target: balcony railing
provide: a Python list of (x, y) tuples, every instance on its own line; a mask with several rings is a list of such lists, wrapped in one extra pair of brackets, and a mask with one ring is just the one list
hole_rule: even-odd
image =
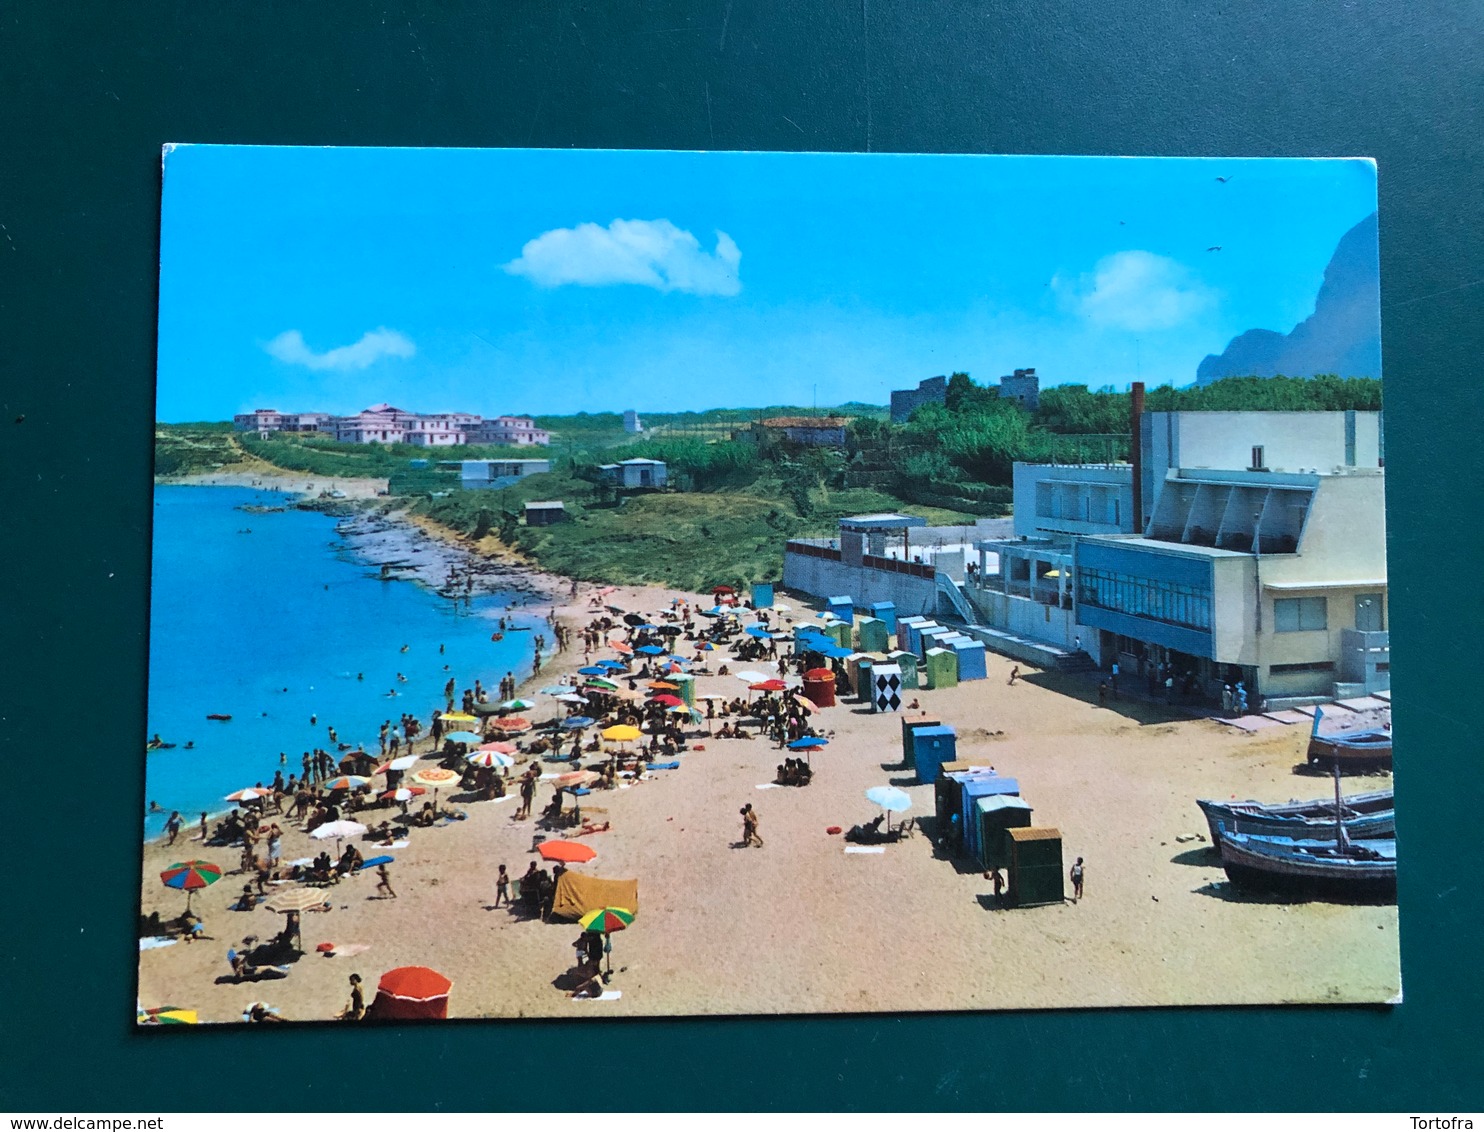
[(931, 579), (935, 577), (936, 572), (933, 566), (921, 563), (912, 563), (890, 558), (872, 555), (862, 555), (862, 563), (864, 567), (917, 577)]

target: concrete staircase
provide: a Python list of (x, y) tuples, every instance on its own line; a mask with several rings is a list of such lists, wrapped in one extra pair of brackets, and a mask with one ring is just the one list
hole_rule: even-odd
[(939, 596), (939, 606), (941, 611), (946, 606), (952, 616), (966, 625), (975, 626), (979, 625), (982, 619), (978, 612), (961, 590), (957, 583), (945, 571), (939, 570), (935, 574), (935, 581)]

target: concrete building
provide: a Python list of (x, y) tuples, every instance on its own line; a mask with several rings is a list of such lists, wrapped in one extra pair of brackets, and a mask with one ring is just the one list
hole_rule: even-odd
[(1211, 700), (1235, 680), (1272, 701), (1359, 694), (1390, 686), (1380, 413), (1188, 413), (1139, 413), (1133, 465), (1015, 465), (1015, 537), (976, 543), (980, 563), (963, 590), (992, 631), (989, 646), (1038, 664), (1062, 664), (1084, 653), (1105, 670), (1115, 662), (1133, 676), (1167, 665)]
[(843, 447), (846, 441), (846, 434), (849, 418), (837, 416), (814, 417), (774, 417), (755, 423), (746, 435), (763, 450), (782, 444), (804, 447)]
[(623, 426), (625, 433), (632, 434), (637, 434), (642, 432), (643, 428), (641, 420), (636, 410), (630, 409), (623, 412)]
[(926, 404), (944, 404), (946, 398), (947, 376), (936, 376), (921, 381), (916, 389), (892, 391), (890, 395), (890, 420), (894, 423), (905, 423), (915, 409)]
[(668, 486), (667, 466), (664, 461), (636, 458), (617, 463), (601, 465), (599, 470), (602, 481), (623, 488), (655, 488)]
[(329, 414), (312, 412), (296, 413), (282, 413), (274, 409), (257, 409), (250, 413), (234, 415), (233, 422), (235, 431), (254, 432), (265, 439), (274, 432), (306, 432), (321, 431), (325, 424), (336, 419)]
[(552, 462), (542, 459), (525, 460), (471, 460), (442, 462), (439, 466), (457, 469), (460, 475), (461, 486), (465, 489), (495, 489), (509, 487), (527, 476), (550, 472)]
[(537, 427), (530, 417), (499, 416), (495, 418), (481, 420), (469, 429), (470, 443), (510, 446), (547, 445), (550, 441), (550, 432)]
[(1015, 369), (1012, 374), (1000, 377), (998, 392), (1000, 398), (1014, 400), (1029, 412), (1033, 412), (1037, 409), (1039, 400), (1039, 382), (1035, 368)]

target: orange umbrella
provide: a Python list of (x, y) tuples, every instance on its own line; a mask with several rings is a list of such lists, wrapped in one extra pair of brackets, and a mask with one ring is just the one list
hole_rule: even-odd
[(545, 860), (567, 863), (582, 863), (590, 861), (597, 856), (596, 851), (589, 846), (575, 842), (558, 840), (541, 843), (537, 848), (538, 854)]
[(379, 981), (377, 996), (368, 1012), (369, 1016), (383, 1020), (429, 1018), (447, 1018), (448, 995), (452, 986), (451, 980), (428, 967), (399, 967), (384, 974)]
[(610, 641), (609, 644), (612, 649), (621, 655), (632, 655), (634, 650), (631, 646), (624, 642), (620, 641)]
[(490, 726), (491, 730), (503, 732), (516, 733), (522, 732), (532, 729), (533, 725), (531, 720), (520, 717), (510, 717), (494, 721)]
[(493, 742), (483, 744), (477, 748), (478, 751), (510, 755), (516, 754), (519, 749), (515, 744), (503, 742)]
[(647, 686), (652, 689), (667, 691), (675, 691), (679, 690), (679, 686), (670, 682), (657, 680), (648, 682)]

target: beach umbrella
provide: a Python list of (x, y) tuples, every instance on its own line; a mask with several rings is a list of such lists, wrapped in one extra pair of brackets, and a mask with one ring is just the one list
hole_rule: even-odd
[(732, 674), (738, 679), (746, 683), (760, 682), (771, 678), (768, 675), (754, 670), (746, 670), (741, 672)]
[(590, 770), (577, 770), (558, 775), (553, 781), (558, 786), (565, 788), (585, 786), (597, 780), (600, 776), (597, 772)]
[(620, 687), (613, 682), (595, 677), (591, 677), (586, 681), (586, 686), (592, 688), (597, 688), (612, 691), (617, 691)]
[(792, 608), (790, 605), (775, 602), (771, 607), (772, 610), (779, 612), (792, 612)]
[(700, 652), (709, 651), (715, 651), (715, 647), (710, 641), (702, 641), (697, 643), (696, 647), (696, 651)]
[(659, 693), (650, 697), (650, 702), (660, 704), (667, 707), (684, 706), (684, 701), (680, 698), (667, 693)]
[(890, 813), (895, 812), (903, 812), (910, 808), (912, 803), (910, 796), (898, 788), (887, 785), (870, 788), (865, 793), (867, 799), (880, 806), (887, 812), (887, 827), (890, 832)]
[(478, 719), (474, 715), (463, 713), (448, 713), (441, 717), (442, 721), (445, 725), (452, 724), (459, 726), (478, 723)]
[(768, 629), (764, 626), (760, 624), (753, 624), (746, 627), (744, 632), (751, 636), (762, 639), (771, 639), (771, 635)]
[(545, 686), (539, 690), (541, 694), (556, 696), (566, 695), (577, 691), (574, 685), (561, 684)]
[(529, 700), (518, 698), (502, 702), (498, 705), (500, 709), (513, 711), (522, 710), (527, 710), (536, 706), (534, 702)]
[(252, 787), (239, 790), (224, 797), (227, 801), (242, 802), (256, 800), (273, 796), (273, 790), (259, 787)]
[(607, 672), (611, 672), (626, 671), (628, 666), (625, 662), (609, 659), (604, 659), (596, 662), (596, 666), (603, 669)]
[(653, 645), (645, 645), (637, 648), (635, 651), (640, 654), (653, 657), (661, 656), (665, 654), (665, 650), (659, 646)]
[(639, 729), (630, 725), (619, 724), (605, 729), (601, 734), (604, 739), (622, 742), (627, 742), (639, 739), (641, 735)]
[(748, 690), (767, 691), (781, 691), (786, 689), (787, 685), (783, 680), (776, 678), (769, 678), (762, 681), (750, 685)]
[(379, 797), (384, 800), (390, 800), (398, 802), (410, 801), (413, 797), (427, 793), (425, 788), (420, 786), (413, 786), (409, 787), (401, 787), (383, 792)]
[(341, 775), (329, 780), (324, 784), (326, 789), (331, 791), (356, 789), (367, 784), (369, 779), (358, 775)]
[(377, 767), (373, 773), (378, 774), (384, 773), (389, 770), (406, 771), (417, 763), (417, 755), (404, 755), (384, 763)]
[(633, 922), (635, 915), (630, 910), (618, 907), (605, 907), (588, 912), (578, 920), (584, 931), (602, 934), (604, 938), (604, 951), (607, 958), (607, 977), (612, 974), (611, 954), (612, 948), (609, 936), (614, 932), (623, 930)]
[(451, 980), (430, 968), (415, 966), (396, 968), (384, 974), (379, 981), (377, 995), (368, 1013), (380, 1020), (422, 1019), (431, 1018), (443, 1019), (447, 1017), (448, 998), (452, 985)]
[[(476, 733), (467, 731), (446, 732), (443, 737), (447, 741), (472, 745), (478, 745), (482, 740), (482, 736)], [(495, 726), (499, 726), (498, 722)]]
[(647, 687), (655, 690), (664, 691), (679, 691), (679, 686), (670, 682), (657, 680), (648, 682)]
[(645, 618), (641, 615), (637, 613), (628, 613), (623, 615), (622, 619), (625, 624), (632, 626), (638, 626), (645, 623)]
[[(532, 729), (534, 725), (531, 720), (520, 717), (508, 717), (491, 723), (491, 730), (508, 733), (521, 733)], [(477, 743), (480, 737), (475, 737)]]
[(499, 714), (504, 709), (499, 703), (477, 702), (473, 706), (473, 714), (480, 717), (486, 717)]
[(627, 655), (632, 654), (633, 648), (625, 642), (614, 640), (609, 642), (610, 647), (621, 655)]
[(596, 677), (600, 677), (606, 674), (608, 670), (596, 665), (590, 665), (578, 669), (578, 673), (585, 676)]
[(168, 887), (187, 891), (187, 913), (190, 908), (191, 897), (194, 891), (208, 887), (221, 879), (223, 874), (221, 867), (207, 861), (193, 860), (174, 863), (160, 873), (161, 881)]
[(272, 894), (263, 905), (268, 911), (283, 914), (292, 912), (301, 913), (327, 906), (330, 902), (323, 889), (304, 887), (296, 887)]
[(337, 857), (340, 852), (342, 839), (360, 836), (366, 832), (366, 826), (354, 821), (346, 820), (339, 820), (322, 824), (310, 832), (310, 836), (318, 840), (335, 839), (336, 845)]
[(503, 768), (515, 765), (515, 759), (509, 755), (493, 751), (480, 750), (469, 754), (465, 757), (471, 765), (488, 768)]
[(198, 1011), (169, 1005), (140, 1011), (137, 1020), (139, 1024), (160, 1025), (183, 1024), (199, 1024)]
[(554, 697), (560, 701), (570, 703), (586, 703), (587, 701), (585, 696), (574, 693), (570, 694), (564, 694)]
[(507, 755), (513, 755), (517, 753), (519, 749), (515, 744), (506, 742), (492, 742), (481, 744), (478, 749), (479, 752), (489, 752)]
[(565, 840), (543, 841), (537, 848), (538, 854), (545, 860), (570, 864), (583, 863), (593, 860), (597, 855), (596, 851), (587, 845)]
[(582, 715), (576, 715), (569, 717), (562, 721), (561, 726), (566, 729), (582, 729), (592, 725), (597, 721), (591, 717)]
[(799, 750), (809, 750), (828, 745), (828, 740), (824, 738), (815, 736), (805, 736), (788, 744), (788, 749)]
[(436, 790), (441, 787), (456, 785), (461, 780), (461, 775), (455, 771), (439, 767), (429, 767), (415, 772), (412, 777), (414, 782), (423, 785), (432, 787)]

